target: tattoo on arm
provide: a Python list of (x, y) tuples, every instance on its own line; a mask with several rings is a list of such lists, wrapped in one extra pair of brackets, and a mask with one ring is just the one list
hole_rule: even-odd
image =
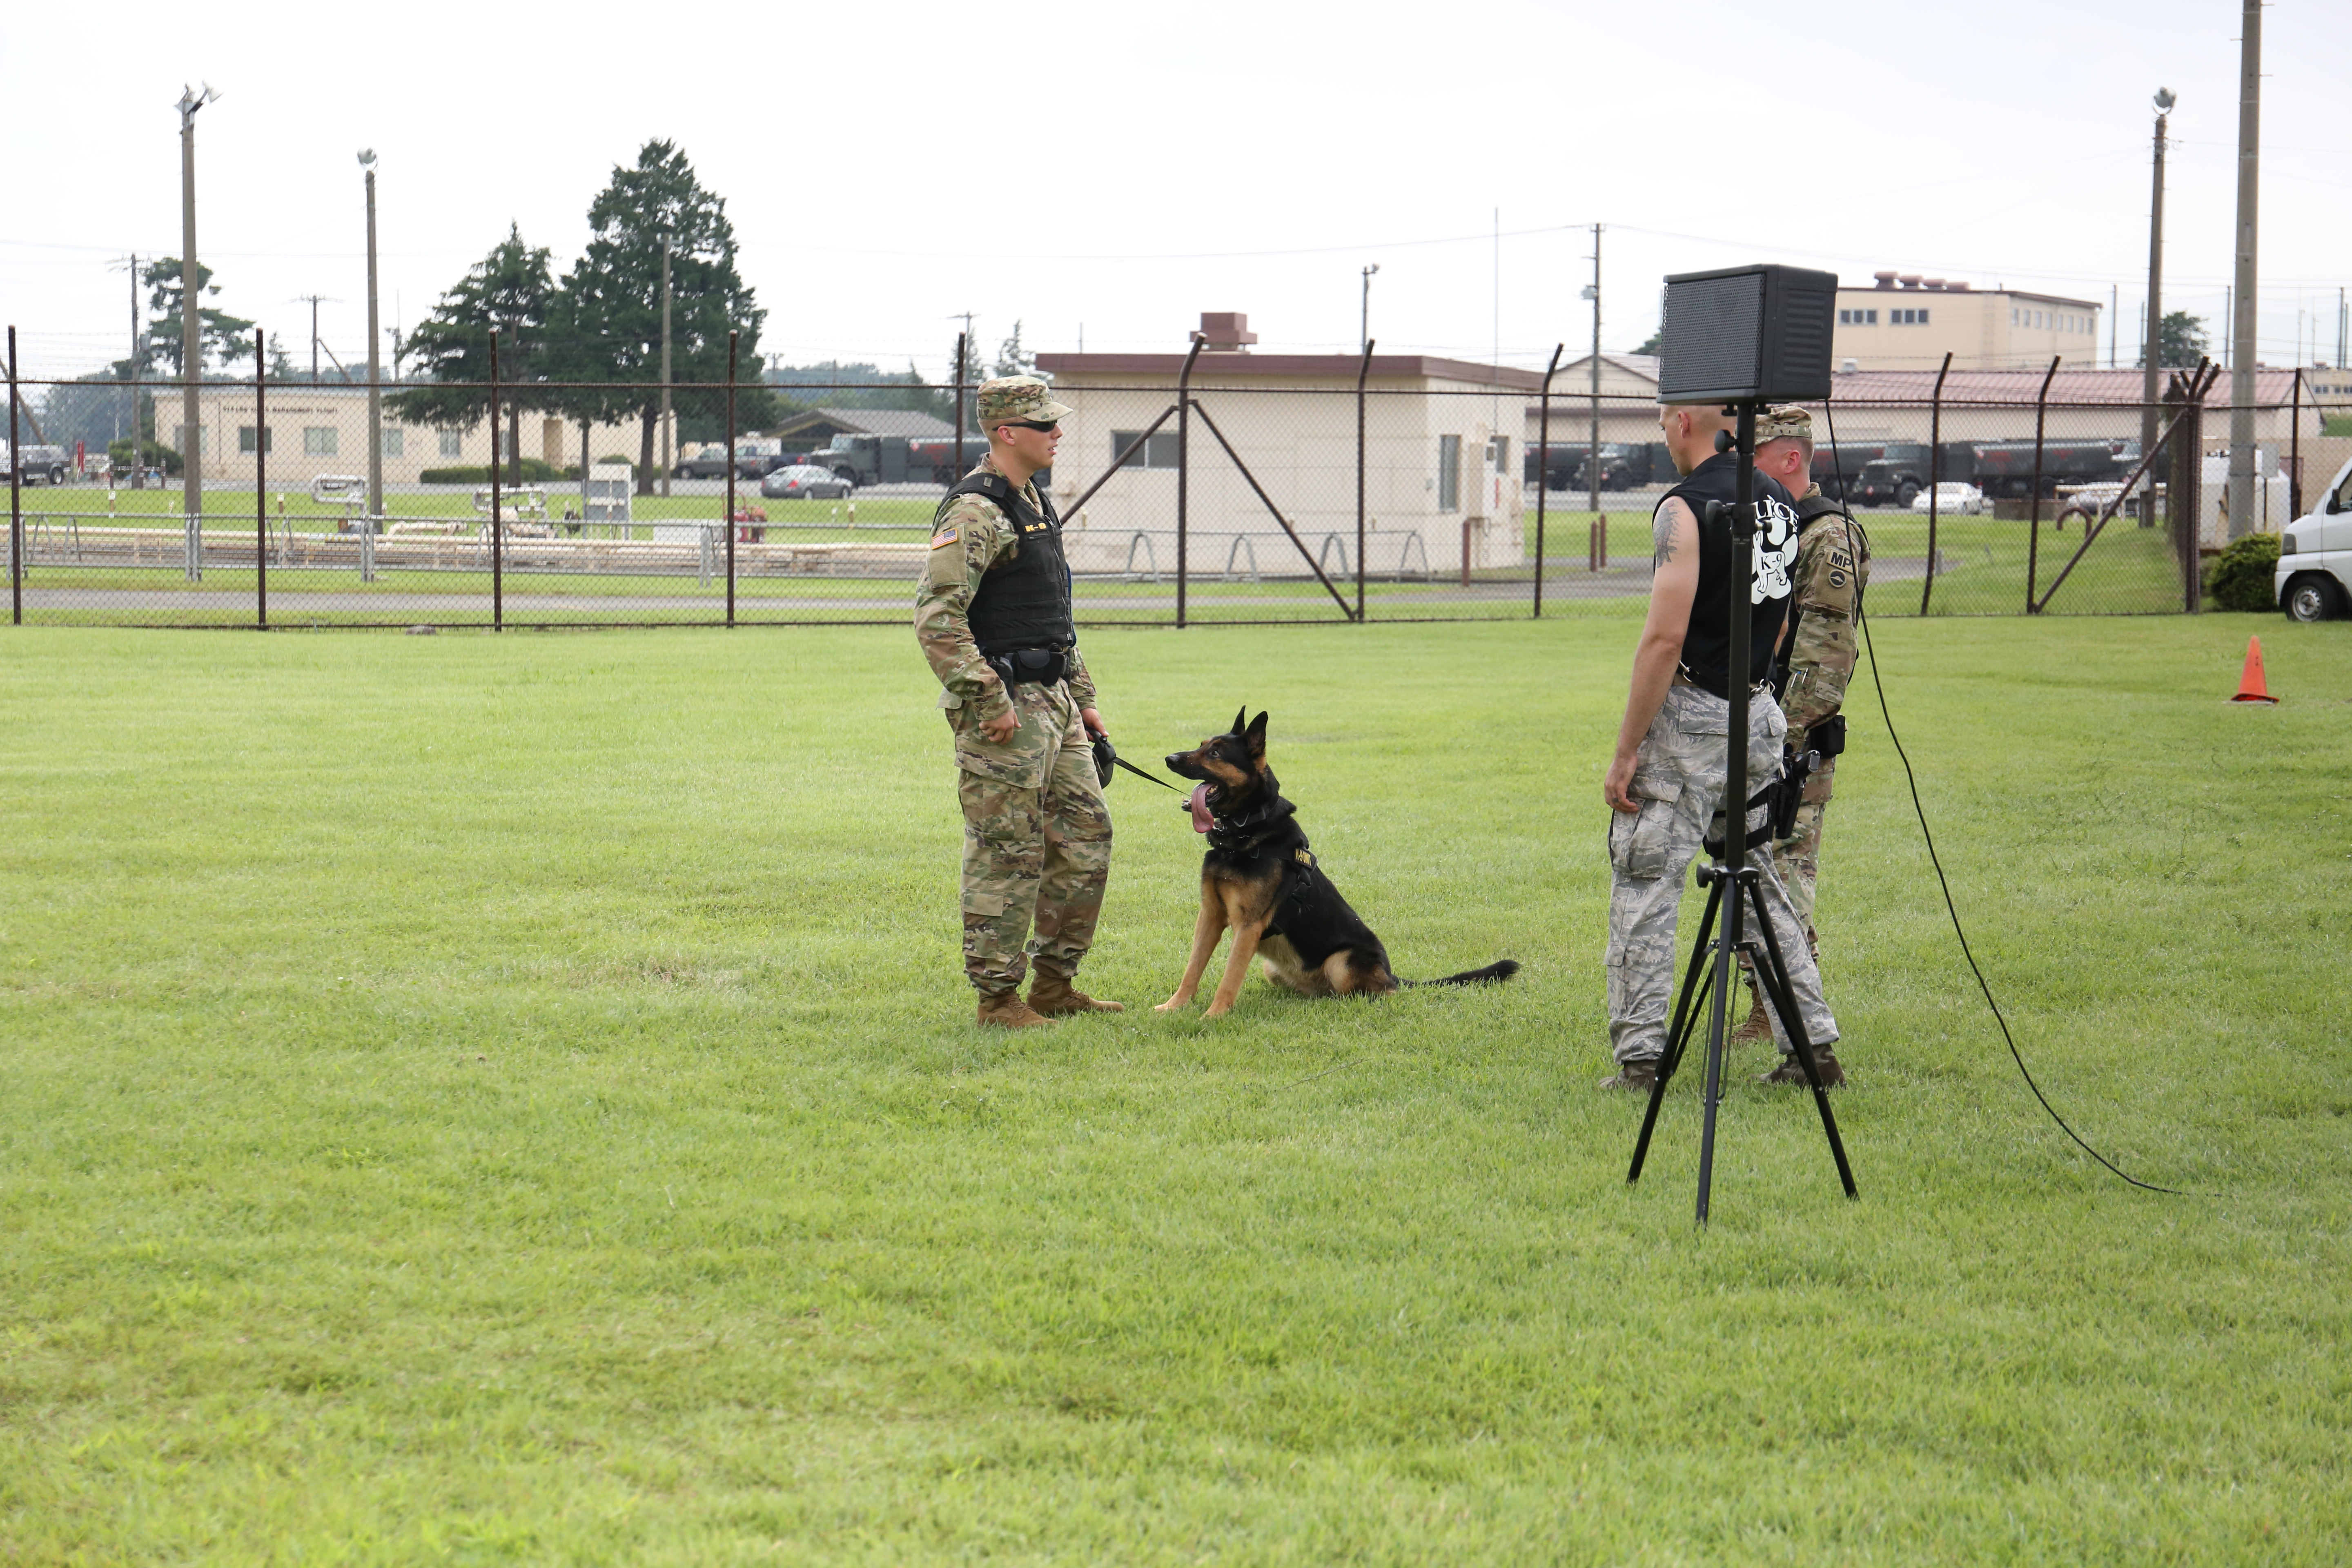
[(1654, 517), (1654, 569), (1669, 563), (1675, 558), (1676, 547), (1674, 535), (1680, 517), (1687, 514), (1687, 509), (1679, 499), (1671, 497), (1663, 501)]

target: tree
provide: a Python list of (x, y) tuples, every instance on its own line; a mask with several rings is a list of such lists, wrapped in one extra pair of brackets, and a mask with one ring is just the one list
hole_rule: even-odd
[(1036, 374), (1034, 353), (1024, 350), (1022, 341), (1022, 321), (1016, 318), (1011, 335), (1000, 345), (992, 371), (996, 377)]
[[(148, 355), (163, 363), (173, 377), (182, 374), (182, 340), (184, 332), (182, 264), (178, 258), (161, 257), (142, 269), (142, 280), (150, 288), (149, 305), (153, 316), (147, 327), (145, 345)], [(226, 364), (251, 357), (255, 348), (249, 333), (256, 322), (229, 315), (216, 308), (199, 305), (200, 341), (196, 374), (201, 376), (204, 362), (213, 359)], [(198, 296), (218, 295), (219, 288), (212, 283), (213, 269), (199, 264)]]
[[(2158, 336), (2159, 368), (2192, 368), (2209, 353), (2210, 344), (2203, 319), (2182, 310), (2167, 312), (2160, 320)], [(2135, 363), (2144, 367), (2147, 360), (2144, 343)]]
[(1639, 347), (1633, 351), (1633, 354), (1654, 356), (1661, 353), (1663, 338), (1662, 329), (1653, 331), (1650, 337)]
[[(663, 258), (667, 245), (670, 258), (671, 372), (674, 382), (724, 383), (730, 330), (739, 332), (737, 415), (742, 427), (771, 424), (776, 405), (763, 384), (757, 344), (765, 314), (737, 271), (735, 237), (722, 199), (702, 187), (683, 153), (665, 140), (646, 142), (633, 166), (618, 166), (588, 211), (593, 237), (564, 280), (556, 304), (551, 363), (566, 380), (638, 384), (570, 395), (562, 406), (575, 419), (635, 418), (641, 422), (640, 494), (652, 490), (660, 394)], [(674, 392), (673, 402), (682, 418), (701, 424), (723, 416), (725, 394), (717, 390)]]
[(543, 380), (553, 357), (548, 330), (557, 296), (549, 248), (528, 247), (515, 224), (510, 225), (510, 234), (450, 289), (403, 345), (404, 357), (418, 362), (428, 385), (396, 395), (387, 401), (387, 409), (403, 418), (445, 429), (471, 429), (488, 408), (492, 329), (498, 331), (498, 379), (509, 421), (505, 455), (520, 482), (520, 417), (524, 407), (557, 407), (554, 396), (532, 390), (530, 384)]

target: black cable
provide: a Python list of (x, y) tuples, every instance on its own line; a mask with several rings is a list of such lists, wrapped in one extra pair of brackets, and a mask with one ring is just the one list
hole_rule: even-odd
[[(1915, 774), (1892, 721), (1859, 589), (1856, 599), (1856, 622), (1870, 659), (1873, 680), (1890, 739), (1902, 763), (1923, 837), (1958, 942), (2024, 1081), (2052, 1120), (2087, 1153), (2126, 1183), (2146, 1191), (2186, 1196), (2180, 1190), (2160, 1186), (2132, 1176), (2087, 1142), (2055, 1109), (2032, 1078), (1967, 938), (1924, 811)], [(1839, 503), (1844, 505), (1845, 477), (1835, 437), (1833, 416), (1825, 405)], [(1868, 549), (1866, 533), (1862, 542), (1865, 560)], [(1935, 563), (1930, 559), (1927, 567), (1932, 574)]]

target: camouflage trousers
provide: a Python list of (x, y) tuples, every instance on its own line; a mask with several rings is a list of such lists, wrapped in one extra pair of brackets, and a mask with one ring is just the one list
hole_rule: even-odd
[[(1675, 930), (1685, 876), (1710, 824), (1725, 806), (1728, 702), (1695, 686), (1673, 685), (1640, 748), (1629, 792), (1642, 807), (1636, 815), (1612, 812), (1608, 839), (1612, 879), (1607, 965), (1612, 1054), (1618, 1062), (1655, 1059), (1664, 1054), (1676, 972)], [(1758, 869), (1763, 903), (1790, 976), (1800, 1017), (1812, 1044), (1828, 1044), (1840, 1037), (1809, 948), (1800, 938), (1803, 926), (1775, 868), (1766, 807), (1748, 812), (1748, 865)], [(1751, 704), (1747, 798), (1770, 779), (1781, 753), (1786, 720), (1769, 696)], [(1776, 1042), (1785, 1054), (1792, 1049), (1776, 1014), (1771, 1020)]]
[(954, 738), (964, 830), (961, 884), (962, 942), (966, 976), (983, 995), (1017, 990), (1033, 958), (1039, 969), (1069, 978), (1091, 945), (1107, 888), (1113, 830), (1078, 710), (1065, 684), (1047, 689), (1031, 683), (1014, 689), (1021, 727), (1003, 743), (988, 740), (972, 710), (950, 695), (941, 698)]
[(1791, 836), (1773, 845), (1773, 859), (1796, 918), (1802, 923), (1810, 953), (1818, 961), (1819, 942), (1812, 918), (1816, 900), (1820, 850), (1826, 801), (1807, 800), (1797, 810)]

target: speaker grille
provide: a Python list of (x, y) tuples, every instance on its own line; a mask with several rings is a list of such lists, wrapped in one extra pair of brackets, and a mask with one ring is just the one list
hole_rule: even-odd
[(1704, 398), (1727, 388), (1754, 386), (1761, 371), (1759, 357), (1764, 325), (1765, 278), (1759, 272), (1668, 282), (1661, 333), (1660, 400), (1665, 402)]

